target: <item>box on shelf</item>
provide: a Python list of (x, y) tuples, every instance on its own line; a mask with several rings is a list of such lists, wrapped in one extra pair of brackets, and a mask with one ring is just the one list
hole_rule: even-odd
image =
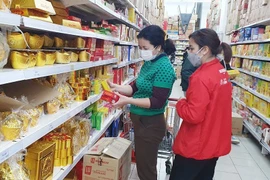
[(242, 135), (243, 124), (243, 120), (242, 116), (241, 116), (238, 114), (233, 112), (232, 115), (232, 134), (235, 135)]
[(34, 180), (47, 179), (52, 178), (54, 166), (55, 146), (55, 142), (38, 141), (30, 146), (27, 150), (27, 154), (25, 158), (25, 161), (26, 167), (30, 172), (30, 180)]
[(97, 142), (84, 156), (83, 173), (83, 180), (92, 179), (101, 180), (109, 178), (109, 179), (116, 180), (120, 179), (127, 180), (130, 173), (131, 159), (131, 142), (127, 140), (120, 138), (103, 138)]
[(56, 13), (52, 5), (52, 3), (46, 0), (27, 0), (23, 1), (19, 0), (13, 0), (11, 6), (11, 8), (19, 8), (34, 9), (42, 12), (47, 13), (50, 15), (55, 15)]
[[(2, 85), (3, 88), (6, 94), (6, 96), (2, 95), (0, 95), (0, 112), (3, 112), (21, 108), (25, 109), (29, 109), (35, 107), (48, 101), (52, 100), (59, 95), (59, 94), (60, 93), (53, 89), (40, 84), (32, 80), (28, 80), (30, 81), (17, 82), (15, 83)], [(22, 99), (21, 98), (22, 96), (26, 97), (28, 102), (24, 102), (15, 99)]]

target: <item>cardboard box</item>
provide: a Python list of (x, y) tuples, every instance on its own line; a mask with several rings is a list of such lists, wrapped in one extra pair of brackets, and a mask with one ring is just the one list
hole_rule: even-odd
[(121, 138), (103, 138), (95, 144), (84, 156), (83, 173), (83, 180), (105, 180), (103, 179), (110, 180), (127, 180), (130, 173), (131, 161), (131, 142), (125, 139)]
[(242, 135), (243, 124), (243, 120), (242, 116), (241, 116), (238, 114), (233, 112), (232, 115), (232, 134), (235, 135)]
[[(23, 81), (10, 84), (1, 85), (6, 95), (0, 95), (0, 112), (2, 112), (19, 109), (20, 108), (26, 109), (30, 109), (46, 102), (53, 99), (59, 95), (58, 91), (48, 87), (42, 85), (32, 80), (28, 80), (30, 81)], [(22, 98), (22, 96), (26, 97), (27, 101), (28, 102), (22, 101), (17, 100)]]
[(13, 0), (11, 6), (11, 8), (20, 8), (35, 9), (42, 12), (47, 13), (50, 15), (54, 15), (56, 14), (54, 9), (51, 3), (51, 2), (44, 0), (23, 0), (25, 1), (17, 0)]

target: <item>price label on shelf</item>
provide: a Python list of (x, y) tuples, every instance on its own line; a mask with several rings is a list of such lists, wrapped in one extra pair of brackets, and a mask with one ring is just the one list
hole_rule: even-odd
[(10, 157), (9, 151), (7, 150), (3, 151), (0, 155), (0, 162), (2, 162), (6, 160), (6, 159)]
[(51, 124), (53, 123), (49, 124), (48, 128), (49, 132), (53, 130), (54, 128), (53, 124)]

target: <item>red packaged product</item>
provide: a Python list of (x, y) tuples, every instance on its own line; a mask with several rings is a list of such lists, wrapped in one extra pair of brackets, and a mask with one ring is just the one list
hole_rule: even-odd
[(104, 90), (102, 95), (101, 98), (102, 100), (112, 103), (116, 103), (118, 101), (120, 97), (116, 94), (112, 92)]
[(68, 20), (77, 21), (75, 22), (80, 22), (81, 24), (81, 19), (77, 17), (73, 16), (68, 16)]

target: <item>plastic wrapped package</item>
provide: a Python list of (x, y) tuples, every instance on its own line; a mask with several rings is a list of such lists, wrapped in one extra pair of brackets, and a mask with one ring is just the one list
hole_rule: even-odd
[(43, 106), (39, 106), (39, 107), (27, 110), (27, 111), (30, 115), (31, 116), (31, 120), (30, 127), (33, 127), (37, 125), (39, 121), (39, 120), (44, 113)]
[(50, 101), (49, 100), (46, 104), (45, 102), (45, 113), (48, 114), (53, 114), (58, 112), (60, 108), (61, 103), (58, 99), (54, 99)]
[(57, 75), (56, 79), (57, 83), (55, 86), (55, 87), (61, 94), (56, 98), (60, 101), (61, 105), (61, 108), (65, 108), (70, 106), (74, 101), (76, 97), (76, 96), (72, 88), (67, 82), (67, 81), (69, 78), (69, 74), (60, 74), (62, 75)]
[(1, 33), (0, 34), (0, 68), (3, 68), (7, 63), (8, 58), (10, 50), (8, 43), (7, 45), (7, 40), (5, 36)]
[(78, 122), (80, 127), (81, 139), (81, 146), (83, 147), (87, 145), (90, 137), (91, 125), (89, 119), (79, 118), (81, 117), (75, 117), (75, 118)]
[(23, 123), (19, 116), (18, 116), (14, 114), (11, 114), (6, 117), (6, 118), (1, 121), (1, 125), (0, 131), (4, 138), (4, 140), (8, 141), (10, 140), (14, 140), (20, 137), (22, 132), (23, 127)]
[(0, 165), (0, 174), (1, 180), (28, 180), (30, 179), (29, 172), (25, 167), (24, 163), (23, 162), (23, 157), (25, 156), (25, 152), (21, 152), (14, 155)]
[(19, 111), (18, 113), (16, 113), (19, 118), (20, 116), (20, 119), (22, 120), (23, 128), (22, 126), (22, 131), (23, 133), (28, 132), (28, 130), (30, 126), (32, 119), (32, 117), (28, 111), (24, 110)]

